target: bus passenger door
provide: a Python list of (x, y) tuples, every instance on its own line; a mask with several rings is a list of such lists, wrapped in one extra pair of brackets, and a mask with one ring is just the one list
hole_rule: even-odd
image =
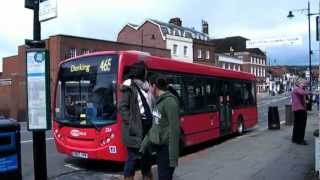
[(221, 81), (220, 84), (219, 106), (220, 122), (220, 134), (223, 135), (229, 134), (231, 131), (232, 110), (232, 107), (230, 101), (230, 84), (226, 81)]

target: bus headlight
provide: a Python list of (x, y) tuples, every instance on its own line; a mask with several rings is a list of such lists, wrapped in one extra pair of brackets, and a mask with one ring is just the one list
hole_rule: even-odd
[(59, 139), (63, 138), (62, 137), (62, 135), (60, 134), (58, 129), (56, 129), (53, 131), (55, 136)]
[(114, 133), (108, 133), (106, 137), (105, 138), (101, 140), (100, 144), (101, 146), (105, 146), (107, 144), (113, 139), (114, 139), (115, 136)]

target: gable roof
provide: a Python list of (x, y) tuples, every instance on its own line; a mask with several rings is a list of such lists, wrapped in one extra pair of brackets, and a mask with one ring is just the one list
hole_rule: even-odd
[(159, 27), (164, 35), (170, 34), (168, 35), (180, 36), (193, 39), (208, 40), (209, 40), (209, 35), (198, 31), (192, 28), (182, 27), (184, 26), (178, 26), (174, 24), (160, 21), (153, 19), (147, 19), (161, 26)]
[(153, 24), (158, 26), (164, 40), (166, 35), (170, 35), (183, 37), (191, 39), (197, 39), (207, 41), (210, 39), (208, 34), (203, 33), (196, 30), (192, 28), (190, 28), (174, 25), (176, 24), (168, 23), (164, 22), (153, 19), (146, 19), (142, 24), (138, 25), (130, 23), (127, 24), (127, 27), (128, 26), (136, 30), (137, 30), (147, 22), (153, 23)]

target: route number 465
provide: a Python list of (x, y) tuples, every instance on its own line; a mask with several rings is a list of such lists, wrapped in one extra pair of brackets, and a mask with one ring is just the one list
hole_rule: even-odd
[(100, 67), (101, 71), (105, 72), (106, 71), (110, 71), (111, 63), (111, 58), (108, 58), (108, 59), (101, 61)]

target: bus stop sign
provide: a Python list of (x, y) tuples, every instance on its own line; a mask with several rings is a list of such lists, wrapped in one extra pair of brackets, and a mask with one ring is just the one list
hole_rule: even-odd
[(47, 130), (51, 128), (50, 113), (50, 94), (49, 67), (49, 60), (48, 51), (44, 49), (28, 49), (26, 55), (26, 62), (27, 91), (27, 96), (28, 118), (28, 130), (34, 131), (37, 130)]

